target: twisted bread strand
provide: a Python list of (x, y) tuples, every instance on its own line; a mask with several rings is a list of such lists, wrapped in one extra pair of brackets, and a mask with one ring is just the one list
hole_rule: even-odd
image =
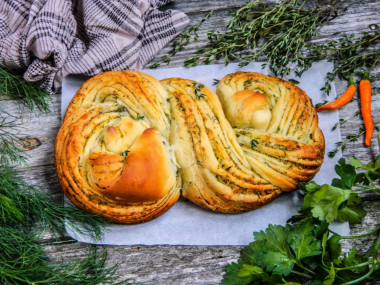
[[(217, 93), (226, 111), (230, 116), (230, 121), (234, 121), (234, 131), (240, 144), (253, 171), (260, 177), (279, 187), (282, 191), (291, 191), (297, 188), (299, 183), (311, 180), (320, 168), (324, 158), (324, 138), (322, 132), (318, 126), (318, 117), (310, 99), (304, 91), (289, 82), (280, 79), (251, 72), (239, 72), (225, 76), (219, 83)], [(258, 105), (262, 109), (266, 109), (270, 116), (263, 118), (267, 120), (265, 127), (257, 128), (257, 123), (253, 120), (248, 124), (240, 119), (238, 115), (247, 110), (253, 110), (250, 115), (255, 114)], [(232, 115), (230, 110), (241, 106), (240, 98), (235, 95), (243, 91), (247, 93), (251, 91), (251, 97), (255, 97), (257, 93), (264, 94), (268, 101), (267, 104), (258, 104), (256, 99), (249, 101), (245, 98), (245, 105)]]
[(85, 82), (76, 94), (68, 108), (64, 121), (57, 135), (55, 149), (56, 170), (61, 185), (67, 197), (77, 206), (87, 211), (99, 214), (115, 222), (122, 223), (136, 223), (148, 221), (167, 211), (179, 199), (181, 179), (177, 174), (176, 163), (169, 142), (170, 125), (167, 93), (156, 79), (139, 72), (128, 71), (126, 72), (109, 72), (96, 76)]
[(324, 151), (324, 137), (318, 126), (318, 119), (309, 97), (300, 89), (289, 82), (255, 73), (240, 72), (228, 75), (221, 80), (217, 89), (217, 95), (201, 83), (179, 78), (169, 78), (160, 82), (144, 73), (131, 71), (114, 71), (95, 76), (83, 85), (72, 100), (57, 136), (55, 153), (57, 173), (63, 189), (73, 203), (90, 212), (99, 213), (115, 222), (126, 223), (144, 222), (157, 217), (171, 207), (179, 198), (181, 185), (183, 196), (200, 206), (217, 212), (236, 213), (249, 211), (268, 203), (285, 191), (291, 191), (297, 188), (300, 182), (309, 181), (318, 171), (323, 161)]
[[(279, 188), (258, 176), (252, 170), (241, 147), (236, 140), (236, 135), (225, 117), (220, 103), (216, 95), (205, 86), (199, 87), (199, 83), (189, 80), (173, 78), (161, 81), (169, 93), (173, 119), (172, 134), (171, 141), (175, 146), (177, 161), (180, 166), (180, 171), (183, 178), (183, 189), (182, 193), (184, 197), (201, 206), (218, 212), (233, 213), (243, 212), (257, 208), (271, 201), (281, 193)], [(200, 89), (202, 96), (198, 95), (196, 89)]]

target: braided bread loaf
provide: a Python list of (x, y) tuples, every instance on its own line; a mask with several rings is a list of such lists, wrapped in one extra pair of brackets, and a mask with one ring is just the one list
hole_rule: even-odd
[(286, 81), (254, 73), (237, 73), (228, 75), (221, 80), (217, 89), (218, 96), (204, 85), (194, 81), (176, 78), (165, 79), (160, 82), (144, 73), (132, 71), (114, 71), (96, 76), (87, 81), (76, 94), (67, 110), (63, 124), (57, 135), (55, 153), (57, 174), (63, 189), (72, 202), (87, 211), (100, 214), (114, 222), (125, 223), (145, 222), (162, 214), (176, 202), (182, 189), (182, 195), (198, 205), (214, 211), (229, 213), (239, 213), (254, 209), (268, 203), (283, 192), (296, 189), (300, 182), (309, 181), (318, 171), (323, 161), (324, 151), (324, 138), (318, 126), (318, 118), (309, 98), (302, 90)]

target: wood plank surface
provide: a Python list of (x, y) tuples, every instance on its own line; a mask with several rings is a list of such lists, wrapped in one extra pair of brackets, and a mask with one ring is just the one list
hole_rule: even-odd
[[(120, 264), (117, 274), (122, 278), (131, 277), (136, 281), (151, 284), (216, 284), (220, 282), (226, 264), (238, 258), (241, 247), (235, 246), (146, 246), (108, 246), (108, 252), (109, 256), (108, 265)], [(40, 185), (57, 200), (62, 200), (63, 196), (55, 174), (53, 155), (55, 136), (60, 125), (60, 95), (52, 96), (52, 112), (48, 114), (39, 114), (27, 112), (21, 109), (11, 100), (2, 100), (2, 108), (19, 117), (18, 121), (23, 127), (23, 136), (37, 139), (40, 145), (28, 152), (30, 156), (29, 162), (30, 168), (19, 168), (19, 175), (32, 184)], [(379, 18), (380, 0), (360, 1), (349, 0), (340, 2), (336, 5), (338, 16), (322, 28), (316, 41), (323, 42), (337, 38), (336, 32), (361, 34), (370, 31), (369, 24), (376, 24), (380, 26)], [(188, 14), (192, 24), (197, 24), (211, 9), (215, 9), (213, 16), (200, 27), (198, 34), (202, 39), (208, 30), (224, 30), (226, 21), (232, 11), (243, 5), (245, 1), (190, 0), (184, 1), (179, 0), (164, 8), (182, 10)], [(47, 232), (42, 239), (49, 256), (53, 262), (67, 261), (73, 258), (79, 258), (86, 257), (90, 245), (79, 243), (67, 236), (55, 239)], [(364, 161), (370, 161), (380, 152), (375, 137), (378, 131), (375, 131), (371, 148), (365, 148), (362, 138), (355, 142), (349, 142), (343, 153), (344, 157), (355, 156)], [(361, 224), (351, 226), (352, 233), (358, 234), (370, 230), (380, 219), (379, 213), (380, 201), (379, 195), (372, 195), (365, 198), (370, 201), (376, 200), (378, 202), (365, 204), (368, 214)], [(184, 60), (199, 48), (205, 45), (204, 40), (192, 44), (173, 58), (170, 66), (179, 66), (183, 65)], [(355, 134), (363, 124), (361, 116), (357, 116), (341, 127), (342, 139), (351, 134)], [(359, 110), (359, 101), (353, 101), (341, 109), (340, 118), (346, 118)], [(373, 111), (374, 121), (380, 120), (380, 94), (373, 96)], [(337, 94), (344, 92), (347, 83), (336, 80)], [(160, 52), (152, 63), (170, 51), (171, 43)], [(360, 250), (364, 250), (368, 241), (364, 240), (355, 244)], [(330, 1), (310, 1), (312, 5), (325, 3)], [(344, 242), (344, 248), (352, 247), (353, 242)], [(379, 67), (372, 75), (379, 77), (380, 73)], [(380, 79), (372, 83), (376, 87), (380, 87)], [(262, 1), (269, 3), (275, 3), (280, 1)]]

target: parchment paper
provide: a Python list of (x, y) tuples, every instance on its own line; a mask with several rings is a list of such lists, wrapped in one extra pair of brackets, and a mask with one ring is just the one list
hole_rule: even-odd
[[(148, 245), (166, 244), (171, 245), (246, 245), (253, 240), (253, 231), (263, 230), (270, 224), (277, 224), (284, 225), (289, 217), (297, 213), (303, 203), (299, 191), (284, 194), (271, 203), (257, 210), (242, 214), (234, 215), (215, 213), (203, 209), (182, 198), (167, 212), (158, 218), (143, 224), (133, 225), (126, 225), (110, 224), (107, 229), (103, 240), (94, 240), (87, 236), (81, 234), (66, 226), (69, 235), (81, 242), (100, 244), (125, 245), (135, 245), (139, 244)], [(163, 68), (155, 70), (142, 70), (160, 80), (169, 77), (180, 77), (199, 81), (215, 91), (216, 87), (213, 83), (214, 79), (220, 80), (225, 75), (239, 70), (259, 72), (265, 74), (269, 73), (268, 68), (262, 69), (262, 63), (253, 63), (243, 68), (239, 68), (237, 64), (221, 65), (215, 65), (199, 66), (191, 68)], [(336, 177), (334, 167), (341, 156), (341, 151), (334, 158), (330, 158), (326, 155), (335, 147), (335, 143), (340, 141), (340, 128), (330, 131), (339, 118), (338, 111), (319, 113), (319, 124), (324, 134), (326, 142), (326, 149), (325, 160), (319, 172), (313, 180), (320, 184), (329, 183)], [(324, 95), (320, 88), (324, 86), (325, 79), (327, 72), (332, 71), (333, 65), (325, 61), (314, 64), (300, 79), (292, 75), (288, 77), (301, 82), (297, 85), (304, 90), (312, 99), (314, 104), (322, 102)], [(87, 78), (82, 76), (69, 76), (63, 81), (62, 94), (62, 116), (75, 93)], [(349, 228), (348, 223), (337, 223), (333, 225), (334, 230), (343, 235), (349, 235)], [(333, 84), (330, 98), (335, 98), (336, 94), (335, 87)], [(72, 204), (66, 199), (67, 206)]]

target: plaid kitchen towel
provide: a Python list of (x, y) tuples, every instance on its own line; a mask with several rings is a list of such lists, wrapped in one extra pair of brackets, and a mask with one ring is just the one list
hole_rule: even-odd
[(63, 77), (69, 74), (83, 74), (91, 76), (104, 71), (111, 70), (140, 69), (156, 55), (158, 51), (162, 48), (183, 29), (188, 25), (189, 20), (184, 13), (172, 10), (162, 12), (157, 9), (171, 0), (43, 0), (1, 0), (0, 7), (0, 63), (15, 68), (25, 68), (24, 78), (28, 81), (42, 81), (42, 85), (50, 92), (56, 92), (61, 84)]

